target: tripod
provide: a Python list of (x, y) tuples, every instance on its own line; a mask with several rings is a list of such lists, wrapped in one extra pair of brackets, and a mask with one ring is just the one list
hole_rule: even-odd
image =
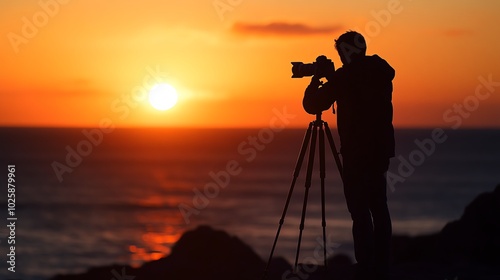
[(312, 175), (318, 130), (319, 128), (319, 150), (320, 168), (321, 190), (323, 245), (323, 253), (325, 272), (327, 267), (326, 250), (326, 230), (325, 207), (325, 135), (325, 131), (337, 166), (342, 180), (342, 165), (330, 130), (327, 123), (321, 119), (321, 113), (317, 113), (315, 120), (310, 123), (303, 140), (302, 145), (296, 164), (291, 184), (285, 204), (271, 251), (266, 267), (263, 278), (266, 279), (268, 271), (280, 233), (288, 208), (295, 184), (300, 172), (307, 148), (310, 141), (308, 164), (306, 174), (305, 187), (305, 191), (301, 216), (301, 220), (299, 228), (299, 235), (294, 267), (294, 271), (297, 271), (297, 268), (304, 225), (309, 191), (312, 181)]

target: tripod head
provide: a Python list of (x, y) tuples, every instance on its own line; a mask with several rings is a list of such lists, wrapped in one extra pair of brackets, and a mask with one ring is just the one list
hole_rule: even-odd
[(316, 120), (314, 121), (318, 122), (322, 122), (323, 121), (321, 117), (322, 117), (322, 112), (318, 113), (316, 113)]

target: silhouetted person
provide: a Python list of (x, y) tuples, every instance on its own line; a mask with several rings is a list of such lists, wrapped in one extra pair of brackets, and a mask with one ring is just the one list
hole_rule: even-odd
[(357, 266), (356, 279), (388, 279), (390, 238), (392, 233), (391, 220), (387, 205), (386, 188), (386, 174), (389, 164), (389, 159), (394, 156), (394, 131), (392, 123), (393, 110), (392, 105), (392, 83), (395, 73), (394, 69), (384, 60), (376, 55), (366, 57), (366, 44), (362, 35), (353, 31), (349, 31), (339, 37), (334, 43), (343, 65), (328, 78), (328, 82), (322, 84), (319, 77), (313, 76), (304, 96), (303, 103), (304, 109), (312, 115), (328, 109), (333, 103), (337, 101), (337, 123), (341, 144), (341, 152), (343, 164), (343, 179), (346, 202), (353, 221), (353, 236)]

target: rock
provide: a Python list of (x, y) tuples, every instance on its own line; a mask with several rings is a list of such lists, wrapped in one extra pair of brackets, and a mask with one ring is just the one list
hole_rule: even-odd
[(498, 267), (500, 260), (500, 216), (500, 185), (492, 192), (480, 194), (466, 207), (460, 219), (449, 223), (438, 233), (416, 237), (398, 236), (393, 236), (393, 251), (394, 261), (393, 272), (397, 271), (401, 275), (418, 277), (414, 279), (489, 279), (500, 279), (500, 271)]
[[(207, 226), (201, 226), (196, 229), (185, 233), (174, 246), (170, 255), (162, 259), (142, 265), (137, 278), (144, 279), (255, 279), (260, 279), (264, 270), (265, 264), (255, 252), (238, 238), (229, 236), (226, 232), (215, 230)], [(159, 278), (158, 275), (163, 275)]]
[(496, 264), (500, 263), (500, 227), (500, 186), (499, 184), (493, 192), (481, 194), (477, 197), (466, 207), (462, 216), (459, 220), (447, 224), (438, 235), (437, 245), (437, 249), (441, 251), (443, 257), (449, 260), (464, 261), (474, 262), (488, 264)]
[(472, 201), (466, 208), (462, 216), (459, 220), (448, 223), (439, 233), (429, 235), (414, 237), (409, 237), (395, 236), (393, 239), (394, 254), (396, 262), (432, 260), (444, 263), (471, 262), (486, 264), (496, 264), (500, 262), (500, 223), (500, 185), (492, 192), (481, 194)]
[(58, 275), (50, 279), (53, 280), (88, 280), (93, 279), (97, 280), (102, 279), (111, 280), (109, 279), (114, 279), (133, 280), (125, 276), (133, 276), (137, 274), (138, 270), (133, 268), (129, 266), (117, 265), (112, 265), (110, 266), (105, 266), (101, 267), (91, 268), (85, 273), (76, 275)]

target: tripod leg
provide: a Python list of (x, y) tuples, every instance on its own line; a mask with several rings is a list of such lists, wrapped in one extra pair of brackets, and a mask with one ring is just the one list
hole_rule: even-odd
[(284, 222), (287, 211), (293, 191), (296, 181), (299, 175), (300, 171), (311, 136), (313, 126), (313, 122), (311, 122), (308, 128), (304, 137), (300, 152), (297, 160), (293, 175), (293, 177), (284, 208), (282, 214), (274, 241), (271, 251), (264, 273), (263, 279), (266, 279), (268, 271), (274, 252), (281, 229)]
[(325, 271), (327, 270), (326, 246), (326, 225), (325, 202), (325, 149), (325, 145), (324, 132), (322, 124), (320, 124), (319, 131), (319, 146), (320, 168), (321, 190), (322, 217), (323, 242), (324, 263)]
[(324, 122), (325, 129), (328, 140), (337, 166), (339, 171), (340, 176), (343, 182), (343, 170), (341, 161), (332, 136), (331, 132), (328, 126), (327, 122)]
[(305, 219), (309, 191), (312, 181), (312, 175), (314, 160), (315, 148), (317, 136), (317, 128), (320, 122), (315, 121), (310, 145), (309, 154), (308, 164), (305, 183), (305, 192), (302, 212), (301, 221), (299, 229), (300, 229), (298, 242), (295, 263), (294, 270), (297, 271), (297, 267), (300, 249), (301, 242)]

